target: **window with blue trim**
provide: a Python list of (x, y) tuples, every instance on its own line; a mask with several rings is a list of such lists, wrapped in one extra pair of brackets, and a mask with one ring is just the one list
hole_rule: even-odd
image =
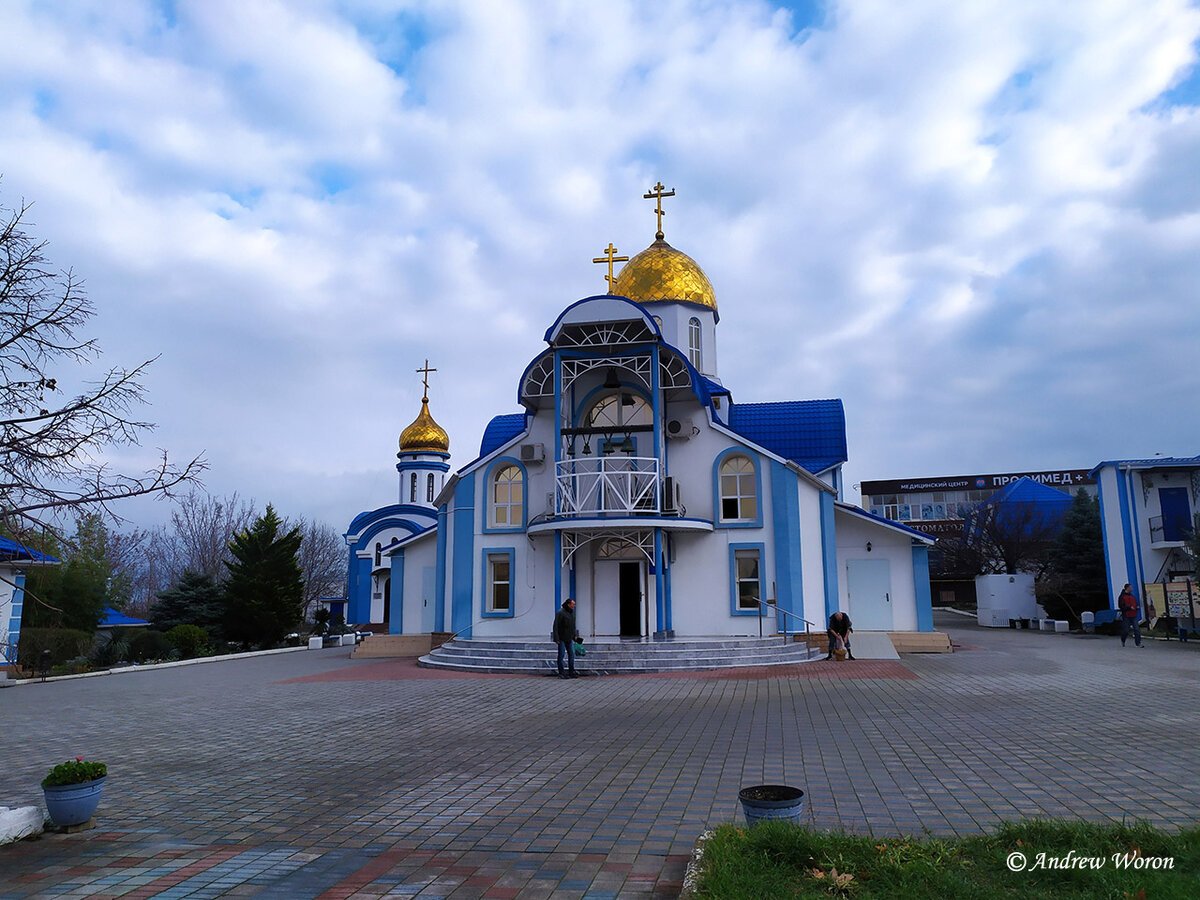
[(434, 489), (435, 483), (435, 477), (433, 473), (427, 475), (427, 489), (426, 493), (427, 497), (427, 502), (432, 503), (434, 499), (435, 493)]
[(410, 485), (410, 503), (416, 503), (417, 485), (418, 476), (416, 472), (411, 474)]
[(760, 609), (758, 601), (762, 597), (761, 582), (761, 555), (758, 549), (735, 549), (733, 560), (735, 569), (734, 580), (736, 595), (735, 601), (738, 611), (756, 611)]
[(487, 585), (486, 612), (494, 614), (512, 613), (512, 560), (509, 552), (487, 553)]
[(523, 511), (524, 493), (523, 474), (520, 468), (514, 465), (499, 468), (493, 475), (489, 500), (489, 526), (502, 528), (520, 527), (524, 520)]
[(757, 519), (758, 505), (755, 465), (749, 457), (739, 454), (729, 456), (721, 462), (719, 474), (720, 508), (720, 519), (724, 522), (751, 521)]

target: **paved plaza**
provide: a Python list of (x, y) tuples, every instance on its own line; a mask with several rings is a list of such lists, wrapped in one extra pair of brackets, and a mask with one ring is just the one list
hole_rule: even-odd
[(972, 834), (1006, 820), (1035, 815), (1108, 820), (1139, 818), (1171, 829), (1200, 820), (1200, 643), (1150, 642), (1145, 649), (1121, 648), (1118, 639), (987, 629), (938, 613), (957, 646), (954, 654), (723, 672), (577, 679), (427, 672), (407, 660), (349, 660), (345, 649), (311, 651), (0, 689), (0, 805), (41, 805), (39, 780), (53, 763), (79, 755), (108, 762), (110, 773), (95, 830), (0, 846), (0, 900), (37, 897), (488, 898), (676, 898), (695, 839), (708, 827), (740, 818), (736, 794), (743, 785), (786, 782), (807, 791), (806, 823), (817, 828), (877, 834)]

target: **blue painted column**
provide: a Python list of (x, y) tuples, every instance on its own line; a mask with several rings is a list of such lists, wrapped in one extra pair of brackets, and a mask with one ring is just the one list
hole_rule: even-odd
[(453, 548), (451, 595), (451, 632), (466, 638), (471, 637), (473, 621), (474, 570), (475, 490), (476, 472), (458, 482), (454, 493)]
[(438, 529), (436, 537), (436, 559), (434, 611), (434, 632), (445, 632), (445, 616), (447, 577), (447, 556), (449, 520), (447, 508), (444, 504), (438, 510)]
[(834, 498), (832, 494), (822, 491), (820, 497), (821, 529), (825, 598), (825, 621), (817, 623), (823, 631), (829, 616), (838, 610), (839, 585), (837, 564), (835, 510)]
[(914, 587), (916, 594), (917, 631), (928, 632), (933, 632), (931, 590), (928, 561), (928, 546), (914, 541), (912, 552)]
[(780, 462), (771, 459), (769, 470), (771, 479), (770, 490), (772, 501), (772, 524), (774, 536), (775, 580), (776, 602), (779, 608), (793, 614), (778, 616), (778, 626), (781, 631), (794, 632), (800, 624), (795, 615), (803, 616), (803, 578), (799, 505), (799, 481), (797, 475)]
[(391, 556), (389, 622), (389, 634), (403, 634), (403, 597), (404, 575), (404, 551), (401, 550)]
[(655, 581), (657, 636), (662, 637), (670, 637), (671, 629), (670, 616), (666, 604), (665, 588), (663, 575), (662, 554), (662, 531), (658, 528), (654, 528), (654, 562), (652, 567)]

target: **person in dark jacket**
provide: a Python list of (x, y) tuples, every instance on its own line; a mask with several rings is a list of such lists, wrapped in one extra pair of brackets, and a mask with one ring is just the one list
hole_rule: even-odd
[(839, 611), (830, 616), (828, 631), (829, 643), (828, 654), (826, 660), (834, 659), (834, 651), (839, 647), (844, 647), (848, 659), (855, 659), (850, 649), (849, 633), (853, 630), (851, 621), (846, 613)]
[[(578, 634), (575, 623), (575, 602), (573, 598), (567, 598), (555, 616), (553, 628), (553, 636), (557, 646), (557, 670), (560, 678), (578, 678), (575, 668), (575, 641)], [(568, 668), (564, 671), (564, 656), (567, 660)]]
[(1118, 606), (1121, 616), (1121, 646), (1125, 646), (1128, 635), (1132, 631), (1136, 647), (1143, 647), (1139, 626), (1140, 610), (1138, 601), (1132, 590), (1131, 585), (1126, 582), (1118, 599)]

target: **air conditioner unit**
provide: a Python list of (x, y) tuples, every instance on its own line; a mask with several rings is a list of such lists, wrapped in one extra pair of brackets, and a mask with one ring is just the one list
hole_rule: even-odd
[(682, 513), (682, 506), (680, 500), (679, 482), (673, 477), (668, 476), (664, 481), (662, 510), (664, 514), (673, 514), (677, 515)]
[(545, 457), (545, 449), (544, 444), (540, 443), (520, 444), (520, 460), (524, 463), (540, 463), (544, 461)]
[(684, 419), (669, 419), (666, 426), (666, 435), (668, 439), (688, 440), (697, 433), (692, 421), (686, 418)]

